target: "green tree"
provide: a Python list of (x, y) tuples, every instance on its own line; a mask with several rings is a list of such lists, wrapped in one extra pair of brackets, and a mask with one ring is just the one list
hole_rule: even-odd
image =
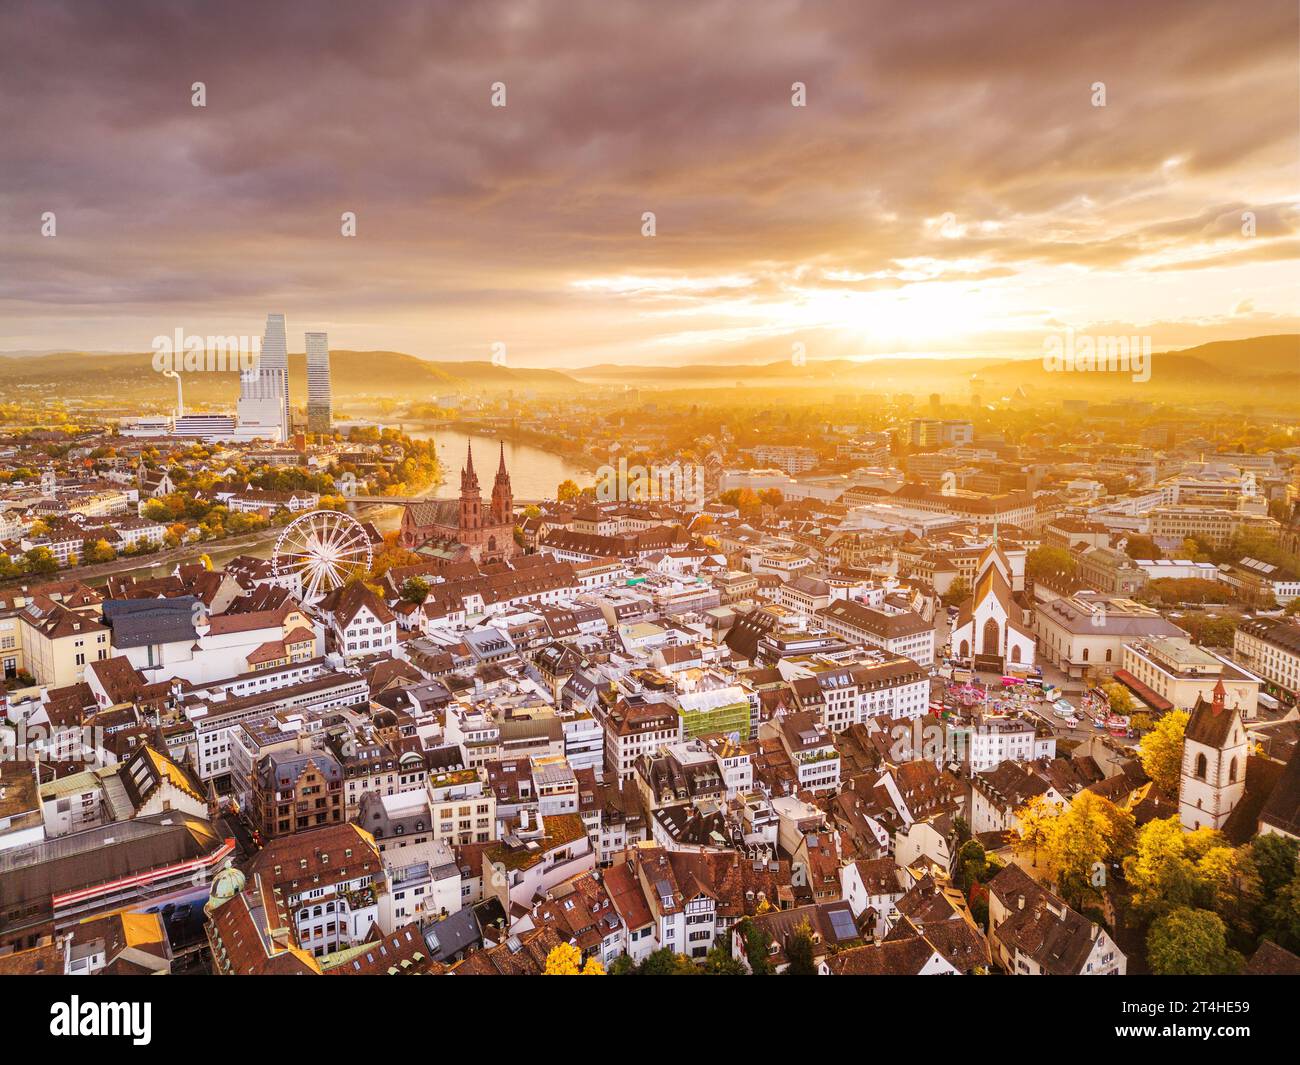
[(24, 555), (23, 569), (27, 573), (33, 575), (49, 575), (55, 573), (58, 569), (58, 563), (51, 551), (45, 547), (36, 547), (27, 551)]
[(1134, 534), (1128, 537), (1124, 550), (1129, 558), (1136, 560), (1158, 560), (1163, 558), (1163, 553), (1150, 537)]
[(1261, 892), (1266, 896), (1273, 896), (1295, 878), (1297, 871), (1297, 862), (1300, 857), (1300, 841), (1272, 833), (1256, 836), (1248, 846), (1260, 880)]
[(964, 843), (958, 852), (954, 879), (957, 887), (964, 891), (969, 890), (971, 886), (982, 881), (987, 871), (988, 865), (985, 849), (978, 840), (971, 839)]
[(710, 949), (705, 958), (704, 971), (706, 975), (745, 975), (744, 966), (738, 960), (733, 958), (724, 941), (719, 941)]
[(1035, 582), (1041, 581), (1050, 584), (1068, 584), (1072, 582), (1077, 572), (1077, 561), (1069, 551), (1063, 548), (1045, 546), (1034, 549), (1026, 556), (1026, 576)]
[(628, 954), (623, 954), (613, 961), (607, 969), (607, 974), (613, 976), (632, 975), (636, 975), (636, 966)]
[(1239, 972), (1243, 963), (1242, 955), (1228, 946), (1224, 921), (1210, 910), (1177, 907), (1153, 923), (1147, 935), (1147, 956), (1152, 972), (1158, 975), (1227, 975)]
[(746, 916), (737, 926), (737, 931), (743, 939), (745, 952), (751, 973), (755, 975), (772, 975), (773, 969), (770, 959), (770, 951), (772, 939), (768, 932)]
[(420, 604), (424, 602), (430, 592), (430, 585), (428, 581), (418, 576), (413, 576), (406, 579), (402, 584), (400, 594), (403, 600), (411, 603)]
[(678, 956), (671, 948), (664, 947), (651, 953), (641, 962), (637, 969), (637, 975), (679, 975)]
[(817, 971), (814, 959), (814, 947), (811, 928), (805, 920), (797, 928), (787, 941), (785, 951), (788, 961), (786, 975), (816, 975)]
[(948, 591), (941, 596), (941, 601), (945, 607), (958, 605), (965, 601), (971, 594), (971, 588), (969, 582), (963, 577), (957, 577), (950, 585)]

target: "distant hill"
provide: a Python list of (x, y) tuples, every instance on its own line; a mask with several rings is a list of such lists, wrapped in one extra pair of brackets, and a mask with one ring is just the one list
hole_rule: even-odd
[[(899, 357), (860, 361), (845, 359), (811, 361), (800, 367), (787, 360), (751, 366), (720, 365), (655, 367), (603, 364), (568, 371), (573, 377), (592, 384), (682, 390), (717, 388), (806, 387), (838, 387), (880, 392), (942, 393), (949, 400), (980, 394), (987, 402), (1021, 389), (1032, 393), (1068, 393), (1094, 399), (1132, 390), (1136, 382), (1129, 373), (1061, 373), (1047, 370), (1041, 358), (1015, 359), (966, 358), (944, 359)], [(1254, 398), (1241, 393), (1255, 391), (1270, 401), (1291, 400), (1293, 396), (1276, 394), (1278, 388), (1300, 387), (1300, 335), (1278, 335), (1212, 343), (1177, 351), (1153, 352), (1148, 391), (1183, 395), (1215, 390), (1232, 393), (1237, 402)]]
[[(331, 382), (336, 399), (386, 398), (423, 401), (450, 391), (549, 390), (573, 390), (579, 383), (559, 371), (496, 366), (486, 362), (433, 362), (400, 352), (331, 350)], [(176, 386), (153, 369), (152, 352), (129, 354), (95, 354), (80, 352), (60, 352), (42, 355), (0, 356), (0, 375), (9, 386), (53, 392), (66, 398), (93, 398), (106, 402), (172, 404)], [(187, 406), (233, 406), (238, 394), (238, 373), (230, 371), (184, 372), (183, 383)], [(302, 405), (306, 399), (305, 354), (289, 354), (291, 402)]]
[[(497, 366), (487, 362), (432, 361), (396, 351), (331, 351), (332, 384), (337, 401), (424, 401), (449, 392), (501, 392), (509, 390), (575, 394), (585, 387), (644, 388), (685, 393), (732, 389), (826, 389), (828, 397), (845, 390), (878, 393), (941, 394), (946, 402), (964, 402), (975, 394), (988, 403), (1010, 395), (1030, 400), (1071, 397), (1102, 401), (1160, 395), (1163, 400), (1222, 400), (1237, 403), (1295, 404), (1300, 401), (1300, 335), (1276, 335), (1213, 343), (1153, 354), (1150, 381), (1136, 383), (1130, 373), (1049, 373), (1041, 359), (954, 358), (909, 358), (813, 360), (798, 366), (788, 360), (752, 365), (720, 364), (663, 367), (604, 364), (566, 371)], [(99, 354), (59, 352), (41, 355), (0, 355), (0, 377), (6, 386), (79, 399), (163, 409), (174, 402), (174, 385), (153, 370), (151, 354)], [(187, 406), (232, 409), (238, 393), (238, 376), (231, 372), (185, 373), (184, 384)], [(305, 404), (305, 355), (290, 354), (291, 401)]]

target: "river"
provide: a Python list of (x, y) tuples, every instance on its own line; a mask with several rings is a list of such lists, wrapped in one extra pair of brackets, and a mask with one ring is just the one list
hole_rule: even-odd
[[(444, 479), (431, 494), (437, 498), (456, 498), (459, 494), (459, 474), (465, 461), (467, 445), (472, 443), (476, 470), (485, 501), (489, 498), (499, 459), (499, 440), (493, 436), (447, 429), (431, 430), (408, 429), (406, 434), (415, 439), (435, 439)], [(591, 482), (592, 474), (564, 457), (531, 445), (507, 441), (505, 445), (506, 466), (510, 473), (514, 497), (521, 499), (554, 498), (558, 484), (571, 478), (581, 485)]]

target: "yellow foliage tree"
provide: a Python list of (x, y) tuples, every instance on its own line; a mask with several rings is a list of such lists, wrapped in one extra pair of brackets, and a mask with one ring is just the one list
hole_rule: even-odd
[(1042, 795), (1033, 797), (1026, 805), (1016, 812), (1016, 819), (1018, 823), (1017, 836), (1017, 845), (1031, 849), (1031, 865), (1036, 867), (1039, 849), (1045, 846), (1048, 842), (1050, 828), (1060, 810), (1054, 805), (1049, 803)]
[(562, 943), (551, 950), (546, 957), (543, 975), (580, 975), (581, 953), (573, 944)]
[(1019, 844), (1033, 848), (1035, 866), (1040, 848), (1050, 872), (1063, 896), (1073, 904), (1082, 904), (1103, 894), (1107, 883), (1109, 864), (1118, 862), (1133, 851), (1135, 835), (1134, 817), (1103, 797), (1084, 790), (1067, 807), (1049, 803), (1039, 796), (1017, 812)]
[(543, 975), (606, 975), (602, 964), (594, 956), (583, 965), (580, 950), (571, 944), (562, 943), (551, 950), (547, 956)]
[(1125, 876), (1132, 891), (1131, 902), (1136, 910), (1150, 916), (1158, 916), (1180, 906), (1222, 909), (1229, 913), (1235, 902), (1247, 906), (1257, 899), (1259, 888), (1258, 876), (1244, 855), (1233, 850), (1220, 832), (1207, 827), (1185, 832), (1178, 815), (1149, 822), (1138, 832), (1135, 853), (1125, 861)]
[(1188, 712), (1180, 710), (1171, 710), (1162, 716), (1155, 724), (1154, 728), (1143, 737), (1139, 746), (1139, 757), (1144, 770), (1159, 790), (1170, 796), (1177, 795), (1182, 759), (1184, 735), (1189, 718)]

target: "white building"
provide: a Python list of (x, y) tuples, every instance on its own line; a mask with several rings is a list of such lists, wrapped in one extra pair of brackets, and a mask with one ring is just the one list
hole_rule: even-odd
[(292, 433), (289, 400), (286, 325), (283, 314), (272, 313), (268, 315), (260, 353), (256, 367), (240, 374), (240, 396), (238, 402), (238, 416), (241, 426), (258, 426), (261, 430), (257, 435), (286, 442)]
[(957, 658), (973, 660), (978, 667), (999, 670), (1016, 665), (1032, 666), (1036, 658), (1037, 640), (1022, 620), (1022, 610), (1013, 597), (1013, 573), (1010, 561), (994, 541), (983, 553), (977, 565), (973, 596), (961, 609), (951, 640)]
[(1215, 688), (1211, 700), (1201, 699), (1193, 710), (1185, 732), (1179, 794), (1179, 814), (1184, 828), (1190, 831), (1201, 827), (1222, 828), (1233, 808), (1244, 794), (1248, 749), (1246, 732), (1239, 709), (1226, 707), (1226, 692), (1221, 681)]

